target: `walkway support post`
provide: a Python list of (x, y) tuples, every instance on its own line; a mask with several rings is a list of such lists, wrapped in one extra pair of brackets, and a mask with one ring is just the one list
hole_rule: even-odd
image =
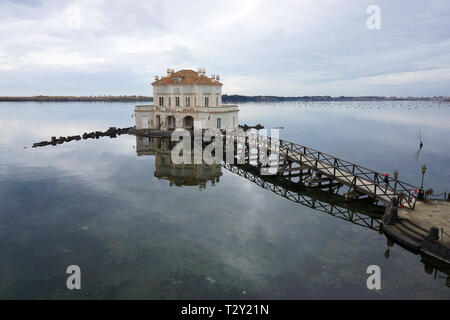
[(424, 176), (426, 172), (427, 167), (424, 164), (421, 169), (422, 173), (422, 178), (421, 185), (417, 198), (419, 200), (424, 200), (424, 193), (423, 186), (424, 180)]
[(395, 170), (394, 173), (394, 177), (395, 181), (394, 186), (394, 193), (396, 193), (397, 186), (398, 176), (399, 174), (397, 170)]

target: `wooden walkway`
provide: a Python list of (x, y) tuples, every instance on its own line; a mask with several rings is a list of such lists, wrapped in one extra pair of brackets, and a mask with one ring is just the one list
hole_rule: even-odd
[[(277, 155), (277, 161), (274, 162), (278, 168), (278, 174), (282, 175), (287, 172), (289, 177), (303, 175), (305, 169), (310, 175), (309, 183), (327, 181), (331, 183), (340, 183), (349, 187), (348, 194), (365, 195), (389, 205), (395, 198), (400, 198), (400, 204), (406, 208), (414, 210), (416, 199), (410, 196), (417, 187), (404, 182), (389, 177), (389, 184), (386, 189), (384, 182), (384, 175), (378, 172), (324, 153), (311, 148), (283, 140), (254, 134), (253, 135), (241, 136), (236, 136), (236, 143), (245, 144), (248, 149), (257, 149), (258, 160), (260, 155), (259, 149), (268, 150), (268, 155), (273, 154)], [(247, 157), (251, 156), (250, 150)], [(401, 193), (404, 197), (398, 197)], [(273, 160), (270, 165), (273, 166)]]

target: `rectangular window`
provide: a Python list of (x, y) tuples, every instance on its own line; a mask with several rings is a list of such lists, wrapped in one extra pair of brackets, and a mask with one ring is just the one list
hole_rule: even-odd
[(236, 126), (235, 121), (235, 116), (233, 116), (233, 127), (235, 127)]
[(171, 97), (168, 97), (168, 105), (170, 108), (171, 104)]
[(221, 118), (217, 118), (217, 128), (220, 129), (221, 127)]
[(190, 97), (186, 97), (186, 107), (189, 107), (190, 105)]
[(219, 100), (217, 96), (216, 99), (216, 106), (219, 106)]
[(163, 97), (159, 97), (159, 106), (162, 107), (164, 106), (164, 98)]
[(203, 86), (202, 89), (202, 93), (205, 94), (205, 93), (207, 94), (211, 94), (212, 92), (212, 87), (210, 86)]
[(195, 96), (194, 101), (195, 101), (194, 106), (197, 106), (197, 98)]
[(167, 89), (163, 86), (157, 86), (157, 92), (158, 94), (162, 94), (166, 93), (165, 89)]
[(208, 107), (209, 105), (209, 97), (205, 97), (205, 107)]
[(179, 97), (175, 97), (175, 103), (176, 107), (179, 107), (180, 105), (180, 98)]

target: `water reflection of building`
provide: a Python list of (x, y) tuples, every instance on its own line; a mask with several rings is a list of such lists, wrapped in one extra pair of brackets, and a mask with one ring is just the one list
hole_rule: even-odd
[(201, 164), (194, 164), (193, 154), (191, 164), (174, 164), (171, 158), (171, 150), (174, 145), (168, 138), (148, 137), (144, 137), (136, 136), (136, 147), (138, 156), (151, 155), (155, 155), (155, 170), (154, 175), (156, 177), (170, 181), (170, 186), (199, 186), (200, 189), (205, 189), (209, 181), (211, 186), (213, 186), (220, 181), (220, 177), (222, 174), (220, 165), (216, 164), (208, 165), (203, 163)]

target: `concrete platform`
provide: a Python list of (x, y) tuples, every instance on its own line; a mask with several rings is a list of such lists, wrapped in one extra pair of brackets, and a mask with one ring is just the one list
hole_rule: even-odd
[(410, 222), (419, 225), (428, 230), (434, 226), (439, 228), (439, 229), (443, 228), (448, 235), (443, 234), (441, 241), (444, 244), (450, 247), (450, 201), (440, 200), (430, 200), (428, 204), (420, 201), (417, 202), (415, 210), (399, 209), (399, 216), (402, 218), (408, 219)]
[[(415, 210), (411, 210), (402, 208), (398, 208), (398, 218), (392, 218), (392, 207), (387, 208), (385, 215), (383, 217), (383, 230), (387, 236), (391, 238), (402, 246), (416, 253), (420, 253), (423, 255), (427, 255), (445, 263), (450, 265), (450, 202), (443, 200), (430, 200), (428, 204), (417, 200)], [(439, 230), (436, 237), (430, 236), (430, 231), (433, 226)]]

